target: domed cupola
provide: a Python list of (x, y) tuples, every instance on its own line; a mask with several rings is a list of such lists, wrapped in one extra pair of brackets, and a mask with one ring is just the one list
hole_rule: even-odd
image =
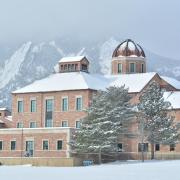
[(128, 39), (124, 41), (117, 46), (113, 53), (112, 57), (119, 57), (123, 56), (128, 57), (144, 57), (145, 59), (145, 54), (141, 46), (137, 44), (133, 41), (130, 39)]
[(112, 55), (112, 74), (121, 74), (138, 73), (142, 73), (146, 72), (146, 57), (144, 51), (140, 45), (136, 43), (132, 40), (130, 39), (128, 39), (124, 41), (117, 46)]

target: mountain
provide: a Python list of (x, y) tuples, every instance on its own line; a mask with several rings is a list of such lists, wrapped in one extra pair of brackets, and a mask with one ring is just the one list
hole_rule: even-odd
[[(1, 45), (0, 48), (0, 107), (5, 106), (11, 108), (11, 91), (22, 87), (33, 82), (35, 80), (43, 78), (56, 71), (58, 62), (62, 57), (67, 56), (85, 55), (90, 61), (90, 72), (95, 73), (110, 74), (111, 69), (111, 59), (112, 53), (115, 48), (122, 40), (118, 40), (114, 38), (109, 39), (96, 42), (91, 41), (87, 42), (80, 42), (74, 41), (70, 39), (64, 39), (60, 38), (49, 42), (34, 43), (29, 41), (18, 46), (9, 46), (11, 47)], [(146, 57), (147, 57), (148, 71), (156, 71), (163, 75), (174, 77), (180, 80), (180, 61), (160, 56), (153, 53), (145, 49)]]

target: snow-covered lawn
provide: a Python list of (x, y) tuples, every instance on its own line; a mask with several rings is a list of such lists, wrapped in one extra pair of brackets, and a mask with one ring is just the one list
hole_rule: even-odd
[(0, 180), (180, 180), (180, 161), (178, 160), (176, 161), (157, 161), (141, 163), (139, 162), (134, 162), (122, 163), (118, 162), (111, 164), (100, 165), (85, 167), (42, 167), (20, 166), (0, 166)]

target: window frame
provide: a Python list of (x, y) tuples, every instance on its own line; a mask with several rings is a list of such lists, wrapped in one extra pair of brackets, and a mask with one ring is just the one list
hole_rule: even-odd
[[(81, 96), (76, 96), (75, 101), (75, 110), (78, 111), (82, 111), (83, 109), (83, 97)], [(78, 104), (77, 100), (80, 99), (81, 99), (81, 105), (79, 110), (78, 108)]]
[[(48, 151), (50, 149), (49, 145), (49, 139), (43, 139), (42, 142), (42, 150), (44, 151)], [(48, 144), (47, 145), (48, 149), (45, 149), (44, 146), (44, 142), (47, 142)]]
[[(54, 109), (54, 97), (52, 96), (48, 96), (50, 97), (45, 97), (44, 102), (44, 127), (48, 128), (53, 127), (53, 123)], [(48, 100), (51, 100), (52, 102), (52, 107), (51, 110), (53, 111), (49, 111), (47, 104)], [(48, 113), (53, 113), (51, 114), (52, 118), (53, 119), (48, 119)]]
[[(63, 140), (62, 139), (58, 139), (56, 142), (56, 150), (59, 151), (63, 150)], [(58, 142), (61, 141), (62, 142), (61, 145), (61, 149), (58, 148)]]
[[(123, 68), (123, 67), (122, 63), (118, 63), (118, 69), (117, 73), (118, 71), (118, 74), (122, 74)], [(121, 67), (121, 71), (119, 71), (120, 69), (119, 68), (120, 67)], [(119, 65), (120, 65), (121, 66), (119, 66)]]
[[(118, 143), (117, 146), (118, 151), (117, 149), (118, 152), (123, 152), (123, 143)], [(119, 146), (119, 145), (121, 145), (121, 150)]]
[[(136, 63), (134, 62), (130, 62), (129, 65), (129, 71), (130, 73), (136, 73)], [(132, 72), (131, 69), (131, 64), (134, 64), (134, 71)]]
[(144, 144), (144, 151), (143, 152), (149, 152), (149, 143), (138, 143), (138, 152), (142, 152), (141, 146), (141, 144)]
[[(30, 112), (37, 112), (37, 100), (35, 99), (31, 99), (30, 102)], [(32, 102), (35, 102), (35, 107), (33, 109)]]
[(170, 143), (169, 148), (170, 153), (171, 151), (175, 151), (176, 145), (175, 144), (171, 144)]
[(144, 63), (141, 63), (141, 73), (144, 73)]
[[(68, 120), (62, 120), (61, 123), (61, 127), (68, 127)], [(63, 126), (63, 122), (66, 122), (67, 124), (67, 126)]]
[[(69, 100), (68, 96), (63, 96), (61, 99), (61, 111), (63, 112), (67, 112), (69, 109)], [(65, 110), (64, 108), (63, 104), (64, 106), (63, 102), (65, 102), (62, 100), (66, 99), (67, 101), (67, 106)]]
[(160, 144), (155, 144), (155, 151), (160, 151)]
[[(18, 123), (17, 121), (16, 128), (23, 128), (23, 122), (19, 121)], [(20, 125), (21, 123), (21, 127)]]
[[(24, 111), (24, 103), (22, 99), (18, 99), (20, 100), (17, 100), (17, 109), (18, 113), (23, 113)], [(18, 103), (23, 103), (21, 104), (22, 106), (20, 109), (20, 104)]]
[[(80, 120), (76, 120), (75, 123), (75, 127), (76, 129), (80, 129), (81, 125), (80, 122), (81, 124)], [(78, 128), (77, 123), (79, 123), (79, 127)]]
[(1, 146), (0, 151), (3, 151), (4, 147), (4, 143), (3, 140), (0, 140), (1, 145), (0, 148)]
[[(37, 126), (37, 122), (35, 121), (30, 121), (29, 124), (29, 128), (36, 128)], [(31, 127), (32, 122), (33, 123), (35, 124), (35, 127)]]
[[(11, 140), (10, 143), (10, 150), (12, 151), (16, 151), (16, 142), (17, 144), (16, 140)], [(15, 142), (15, 148), (13, 150), (12, 147), (12, 142)]]

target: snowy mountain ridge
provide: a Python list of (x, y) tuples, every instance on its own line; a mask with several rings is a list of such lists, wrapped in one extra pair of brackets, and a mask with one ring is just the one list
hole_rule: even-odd
[[(0, 72), (0, 106), (6, 106), (10, 108), (11, 100), (11, 92), (19, 88), (31, 83), (36, 80), (43, 78), (52, 73), (57, 71), (57, 64), (60, 59), (65, 56), (76, 56), (85, 55), (90, 61), (90, 72), (93, 73), (110, 74), (111, 68), (111, 58), (113, 51), (116, 47), (121, 41), (112, 37), (107, 40), (103, 40), (99, 42), (88, 42), (84, 43), (68, 40), (70, 39), (60, 39), (54, 40), (47, 42), (34, 43), (30, 41), (25, 43), (14, 49), (14, 51), (3, 51), (1, 48), (2, 53), (0, 57), (0, 65), (1, 63)], [(147, 50), (145, 50), (148, 66), (148, 71), (156, 71), (163, 75), (174, 77), (180, 80), (180, 61), (159, 56)]]

